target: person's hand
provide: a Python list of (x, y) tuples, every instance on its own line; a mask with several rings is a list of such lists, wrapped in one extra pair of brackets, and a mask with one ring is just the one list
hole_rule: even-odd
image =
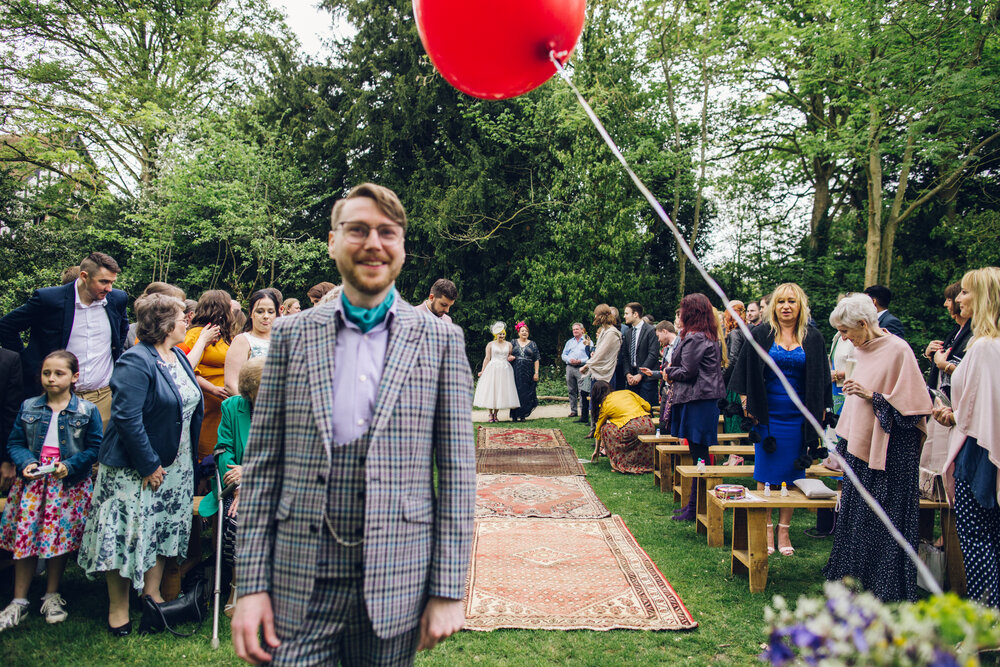
[(235, 464), (228, 464), (229, 469), (222, 478), (225, 485), (238, 484), (241, 482), (242, 466)]
[(64, 463), (60, 461), (56, 465), (56, 470), (52, 474), (55, 479), (62, 479), (66, 477), (69, 473), (68, 469)]
[(164, 479), (165, 472), (161, 465), (152, 473), (142, 479), (142, 485), (144, 489), (147, 485), (154, 491), (158, 490)]
[(580, 368), (581, 374), (587, 374), (589, 366), (587, 365), (585, 365)]
[(10, 462), (2, 462), (0, 465), (0, 494), (6, 494), (16, 478), (16, 466)]
[(948, 354), (948, 350), (940, 349), (934, 353), (933, 358), (933, 362), (939, 370), (944, 371), (947, 367), (949, 363), (947, 359)]
[(227, 512), (227, 516), (232, 517), (237, 517), (238, 508), (240, 497), (240, 488), (237, 488), (234, 493), (232, 502), (228, 511)]
[(634, 375), (626, 374), (627, 382), (630, 386), (634, 386), (640, 383), (641, 377), (639, 374)]
[(942, 348), (943, 341), (939, 340), (932, 340), (927, 346), (924, 353), (924, 356), (929, 359), (932, 359), (935, 353)]
[(940, 424), (947, 427), (955, 426), (956, 420), (952, 408), (943, 405), (940, 400), (935, 399), (934, 406), (932, 410), (932, 417)]
[(464, 600), (455, 600), (431, 596), (428, 601), (420, 620), (420, 639), (417, 650), (428, 650), (444, 639), (459, 631), (465, 624)]
[(592, 342), (589, 336), (590, 335), (585, 335), (583, 339), (585, 346), (591, 346)]
[(219, 400), (224, 400), (230, 396), (228, 390), (223, 386), (219, 386), (211, 385), (211, 388), (204, 388), (209, 394), (213, 396)]
[(262, 592), (239, 596), (231, 623), (231, 631), (233, 646), (238, 657), (251, 664), (271, 661), (272, 657), (260, 644), (258, 631), (262, 630), (265, 645), (271, 649), (277, 648), (281, 643), (276, 634), (273, 613), (269, 593)]
[(846, 378), (846, 374), (844, 371), (832, 370), (831, 373), (831, 381), (835, 383)]
[(843, 393), (849, 395), (855, 395), (867, 401), (871, 401), (873, 396), (872, 392), (868, 390), (855, 380), (851, 379), (846, 381), (843, 387)]
[(539, 377), (538, 373), (534, 373), (533, 377), (533, 381), (538, 383)]
[(210, 345), (220, 338), (221, 330), (218, 325), (206, 324), (202, 329), (198, 337), (198, 342), (204, 341), (206, 346)]
[(578, 366), (581, 362), (577, 359), (571, 357), (569, 361), (570, 364), (574, 366)]
[(35, 473), (35, 470), (39, 467), (39, 463), (30, 463), (23, 469), (22, 474), (25, 478), (30, 479), (35, 479), (38, 477)]
[(512, 354), (507, 357), (508, 362), (512, 362), (514, 361), (516, 357)]
[(483, 371), (479, 371), (477, 374), (477, 377), (481, 377), (483, 373)]
[(640, 367), (639, 370), (641, 374), (648, 376), (646, 377), (651, 377), (652, 375), (652, 371), (648, 368), (644, 367)]

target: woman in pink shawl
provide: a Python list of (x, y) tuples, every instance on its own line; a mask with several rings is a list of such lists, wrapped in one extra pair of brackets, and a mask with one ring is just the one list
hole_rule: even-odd
[(1000, 411), (1000, 267), (987, 267), (966, 273), (961, 282), (962, 290), (957, 299), (972, 306), (972, 338), (962, 362), (951, 376), (953, 409), (936, 402), (934, 416), (939, 423), (952, 427), (948, 455), (944, 466), (946, 491), (955, 508), (957, 530), (965, 567), (968, 596), (994, 606), (1000, 606), (1000, 455), (1000, 427), (997, 422)]
[[(837, 428), (840, 439), (837, 450), (848, 462), (865, 488), (883, 508), (895, 526), (916, 551), (919, 539), (918, 525), (919, 509), (918, 471), (921, 445), (926, 436), (925, 417), (931, 413), (932, 404), (914, 354), (905, 341), (880, 328), (873, 301), (865, 294), (854, 294), (841, 300), (830, 316), (830, 324), (855, 346), (856, 366), (842, 387), (846, 398)], [(832, 581), (851, 576), (883, 601), (916, 600), (916, 567), (867, 504), (849, 478), (844, 478), (834, 545), (823, 575)]]

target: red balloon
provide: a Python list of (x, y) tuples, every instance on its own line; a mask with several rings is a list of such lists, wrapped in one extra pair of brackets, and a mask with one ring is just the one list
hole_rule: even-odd
[(565, 64), (582, 31), (585, 15), (586, 0), (413, 0), (414, 13), (422, 42), (435, 67), (453, 86), (472, 96), (485, 99), (505, 99), (528, 92), (548, 80), (556, 71), (549, 58), (549, 52), (554, 50), (559, 61)]

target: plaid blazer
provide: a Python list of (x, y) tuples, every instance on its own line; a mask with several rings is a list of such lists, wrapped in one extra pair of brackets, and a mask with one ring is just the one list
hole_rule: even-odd
[[(371, 440), (365, 464), (364, 598), (376, 635), (391, 638), (417, 625), (428, 595), (462, 600), (471, 553), (476, 483), (471, 407), (473, 385), (461, 328), (420, 314), (400, 299), (389, 331), (387, 353), (373, 418)], [(335, 416), (333, 377), (336, 370), (334, 304), (325, 304), (275, 322), (245, 454), (236, 567), (241, 596), (262, 591), (270, 592), (278, 637), (293, 636), (301, 627), (314, 586), (327, 492), (329, 463), (326, 449), (333, 445), (332, 422)], [(435, 465), (438, 478), (436, 494), (434, 483)]]

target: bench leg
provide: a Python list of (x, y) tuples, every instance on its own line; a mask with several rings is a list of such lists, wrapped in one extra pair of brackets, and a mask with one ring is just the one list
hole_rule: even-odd
[[(707, 542), (709, 547), (720, 547), (724, 545), (723, 509), (717, 504), (712, 502), (708, 502), (706, 497), (706, 520)], [(718, 479), (705, 480), (707, 485), (714, 489), (722, 481)]]
[(755, 593), (763, 592), (766, 587), (768, 572), (768, 557), (766, 545), (766, 518), (770, 513), (770, 509), (760, 508), (750, 508), (748, 512), (747, 525), (747, 533), (749, 564), (750, 592)]
[(963, 558), (957, 534), (954, 511), (950, 508), (942, 508), (941, 513), (941, 526), (943, 538), (943, 545), (945, 552), (947, 578), (946, 589), (951, 591), (962, 597), (966, 596), (966, 584)]
[(692, 463), (690, 454), (680, 454), (675, 464), (673, 476), (673, 483), (675, 487), (680, 489), (680, 494), (675, 493), (675, 500), (679, 500), (682, 507), (686, 506), (690, 500), (690, 494), (691, 488), (690, 481), (680, 476), (680, 473), (676, 470), (676, 466), (691, 465)]
[(704, 478), (699, 481), (697, 486), (696, 507), (696, 534), (708, 533), (708, 504), (707, 493), (722, 481), (718, 478)]
[(749, 571), (748, 566), (737, 557), (737, 552), (746, 552), (748, 549), (748, 535), (747, 528), (748, 518), (747, 514), (748, 510), (742, 507), (734, 507), (733, 517), (732, 540), (731, 573), (735, 575), (738, 574), (747, 574)]

